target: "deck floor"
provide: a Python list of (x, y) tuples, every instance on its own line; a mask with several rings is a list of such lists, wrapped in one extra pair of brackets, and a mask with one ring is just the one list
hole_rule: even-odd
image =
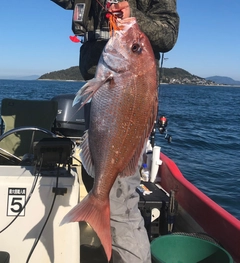
[[(80, 249), (80, 253), (81, 257), (80, 263), (108, 263), (107, 258), (106, 258), (104, 250), (102, 246), (98, 247), (95, 247), (90, 245), (81, 245)], [(111, 260), (110, 262), (112, 262)]]

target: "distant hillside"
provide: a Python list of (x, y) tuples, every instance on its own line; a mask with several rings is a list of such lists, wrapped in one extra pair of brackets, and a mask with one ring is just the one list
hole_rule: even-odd
[(168, 83), (170, 80), (177, 79), (180, 81), (182, 81), (187, 78), (187, 79), (192, 80), (196, 78), (204, 80), (203, 79), (203, 78), (193, 75), (187, 71), (181, 68), (174, 67), (176, 68), (163, 68), (162, 71), (162, 82), (164, 82)]
[(162, 72), (163, 74), (162, 73), (163, 78), (174, 78), (183, 79), (187, 77), (193, 77), (195, 76), (191, 74), (187, 71), (181, 68), (174, 67), (176, 68), (163, 68)]
[(50, 72), (45, 74), (38, 78), (41, 79), (58, 80), (83, 80), (83, 78), (81, 74), (78, 66), (74, 66), (67, 69), (56, 71)]
[[(167, 83), (182, 84), (180, 83), (189, 84), (208, 84), (208, 81), (200, 77), (193, 75), (185, 70), (184, 70), (180, 68), (163, 68), (161, 74), (163, 83)], [(52, 72), (42, 75), (39, 79), (63, 80), (83, 80), (78, 66), (76, 66), (63, 70), (61, 70)]]
[(233, 80), (233, 79), (229, 77), (219, 76), (211, 76), (213, 77), (208, 77), (205, 79), (213, 81), (218, 84), (234, 85), (240, 85), (240, 81)]

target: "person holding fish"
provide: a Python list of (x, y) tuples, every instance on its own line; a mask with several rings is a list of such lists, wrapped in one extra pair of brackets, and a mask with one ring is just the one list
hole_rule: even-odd
[[(126, 1), (106, 0), (87, 1), (81, 0), (51, 0), (64, 8), (74, 10), (73, 17), (73, 30), (75, 34), (83, 37), (84, 41), (80, 50), (80, 70), (84, 79), (89, 81), (79, 90), (74, 100), (75, 104), (81, 102), (85, 109), (88, 128), (81, 146), (81, 159), (84, 167), (83, 172), (83, 178), (85, 182), (89, 181), (90, 175), (94, 177), (94, 183), (87, 186), (89, 193), (82, 201), (65, 216), (62, 223), (81, 221), (87, 221), (99, 236), (108, 260), (117, 263), (151, 263), (150, 246), (143, 219), (138, 208), (139, 197), (135, 189), (140, 183), (139, 166), (141, 162), (143, 150), (152, 130), (157, 116), (158, 106), (158, 98), (157, 89), (159, 82), (158, 76), (160, 52), (167, 52), (173, 48), (178, 37), (179, 19), (176, 9), (176, 0), (130, 0)], [(109, 22), (113, 29), (112, 36), (109, 31)]]

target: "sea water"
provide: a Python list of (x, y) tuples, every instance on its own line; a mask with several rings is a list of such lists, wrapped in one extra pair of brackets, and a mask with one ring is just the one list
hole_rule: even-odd
[[(159, 92), (159, 116), (163, 115), (167, 117), (168, 121), (167, 133), (172, 136), (172, 142), (170, 143), (164, 138), (165, 134), (156, 133), (156, 141), (157, 145), (161, 146), (161, 151), (173, 160), (187, 179), (212, 199), (237, 218), (240, 219), (240, 108), (240, 88), (227, 86), (202, 86), (180, 85), (161, 85)], [(57, 95), (69, 93), (76, 93), (85, 82), (55, 81), (40, 81), (0, 80), (0, 103), (3, 98), (32, 99), (50, 99)]]

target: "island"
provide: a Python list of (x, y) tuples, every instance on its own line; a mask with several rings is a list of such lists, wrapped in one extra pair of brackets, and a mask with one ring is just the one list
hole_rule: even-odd
[[(176, 68), (164, 68), (160, 69), (160, 75), (161, 83), (172, 84), (184, 84), (205, 85), (217, 85), (214, 81), (205, 79), (198, 76), (194, 75), (183, 69), (175, 67)], [(40, 80), (66, 80), (79, 81), (83, 81), (83, 78), (79, 70), (79, 66), (74, 66), (67, 69), (65, 69), (57, 71), (50, 72), (43, 75), (38, 78)]]

